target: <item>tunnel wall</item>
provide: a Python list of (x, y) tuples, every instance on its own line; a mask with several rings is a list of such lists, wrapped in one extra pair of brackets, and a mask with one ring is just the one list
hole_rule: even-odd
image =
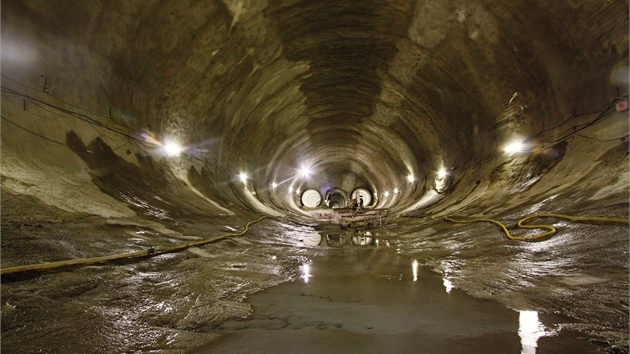
[[(414, 213), (438, 202), (437, 210), (449, 210), (484, 199), (489, 205), (521, 192), (529, 179), (534, 187), (551, 168), (571, 172), (567, 180), (552, 178), (561, 185), (587, 175), (592, 168), (564, 166), (597, 159), (628, 132), (624, 113), (593, 129), (601, 144), (570, 139), (553, 140), (566, 129), (594, 118), (580, 114), (599, 111), (627, 92), (628, 20), (627, 4), (559, 1), (552, 4), (515, 1), (488, 4), (478, 1), (421, 1), (356, 3), (266, 2), (72, 2), (57, 3), (14, 1), (2, 3), (3, 185), (13, 190), (34, 195), (68, 210), (86, 210), (107, 216), (123, 216), (160, 206), (159, 196), (192, 213), (300, 213), (295, 197), (285, 191), (290, 188), (320, 188), (325, 184), (349, 191), (363, 186), (379, 194), (379, 206)], [(499, 149), (514, 136), (531, 137), (546, 154), (506, 157)], [(189, 149), (175, 160), (160, 153), (158, 143), (172, 139)], [(447, 190), (435, 193), (435, 174), (442, 166), (450, 172)], [(294, 177), (301, 163), (314, 166), (314, 179), (305, 182)], [(240, 171), (249, 175), (247, 184), (237, 180)], [(281, 184), (275, 191), (269, 187), (273, 181)]]

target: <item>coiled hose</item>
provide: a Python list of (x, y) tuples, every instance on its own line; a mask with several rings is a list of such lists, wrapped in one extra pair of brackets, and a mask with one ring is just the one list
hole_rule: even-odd
[(0, 270), (0, 275), (19, 273), (29, 271), (41, 271), (64, 267), (79, 265), (85, 265), (99, 263), (128, 258), (147, 256), (152, 256), (160, 254), (176, 252), (192, 247), (195, 247), (218, 241), (230, 237), (241, 236), (247, 232), (250, 225), (259, 222), (269, 216), (264, 216), (256, 220), (248, 222), (243, 231), (239, 233), (228, 234), (205, 240), (183, 244), (171, 247), (155, 249), (154, 247), (144, 250), (135, 252), (99, 257), (80, 259), (31, 265), (4, 268)]
[(456, 223), (491, 222), (501, 227), (508, 238), (512, 240), (525, 241), (534, 241), (551, 235), (557, 232), (557, 229), (551, 225), (523, 225), (522, 223), (535, 218), (552, 217), (566, 219), (573, 221), (596, 221), (622, 223), (630, 223), (630, 219), (598, 217), (577, 217), (559, 214), (538, 214), (531, 216), (529, 216), (519, 220), (517, 224), (519, 228), (528, 229), (543, 229), (550, 230), (541, 234), (532, 236), (516, 236), (512, 235), (504, 224), (493, 219), (482, 218), (466, 220), (455, 220), (445, 215), (444, 220)]

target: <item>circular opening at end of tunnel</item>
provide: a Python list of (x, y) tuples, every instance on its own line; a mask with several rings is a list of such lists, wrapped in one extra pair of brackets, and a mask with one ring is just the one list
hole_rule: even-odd
[(333, 209), (342, 209), (348, 207), (348, 202), (347, 193), (341, 190), (337, 189), (333, 189), (328, 191), (326, 195), (326, 202), (327, 206)]
[(307, 189), (302, 193), (301, 197), (301, 201), (302, 205), (308, 208), (313, 208), (317, 207), (321, 204), (322, 200), (322, 197), (320, 193), (315, 189)]
[(364, 188), (356, 188), (352, 193), (351, 195), (353, 199), (356, 198), (358, 202), (361, 196), (363, 199), (363, 205), (368, 206), (372, 204), (372, 200), (373, 200), (372, 194), (368, 189)]

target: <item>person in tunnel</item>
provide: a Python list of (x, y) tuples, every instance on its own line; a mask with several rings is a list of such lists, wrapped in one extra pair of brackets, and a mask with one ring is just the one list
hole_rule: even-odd
[(358, 210), (363, 211), (363, 205), (364, 203), (363, 196), (361, 193), (359, 196), (358, 206)]
[(356, 196), (352, 199), (352, 210), (355, 211), (357, 210), (358, 206), (358, 204)]

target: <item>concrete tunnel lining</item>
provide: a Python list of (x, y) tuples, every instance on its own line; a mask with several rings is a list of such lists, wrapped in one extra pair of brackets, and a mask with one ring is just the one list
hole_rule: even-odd
[[(607, 343), (627, 342), (627, 303), (618, 298), (627, 282), (627, 241), (615, 239), (628, 230), (584, 227), (603, 238), (589, 238), (569, 247), (581, 231), (571, 225), (572, 234), (547, 242), (568, 249), (556, 279), (549, 264), (538, 263), (527, 254), (544, 246), (510, 246), (531, 265), (536, 278), (529, 283), (516, 265), (497, 257), (522, 283), (514, 285), (500, 275), (496, 281), (484, 278), (484, 265), (494, 270), (490, 257), (467, 249), (461, 257), (450, 251), (448, 231), (413, 220), (431, 216), (500, 217), (511, 221), (539, 211), (587, 214), (628, 212), (628, 111), (617, 112), (615, 105), (628, 100), (628, 4), (620, 1), (556, 1), (551, 3), (520, 1), (316, 1), (275, 1), (134, 2), (2, 1), (2, 267), (136, 250), (155, 239), (166, 243), (206, 237), (206, 232), (232, 231), (263, 214), (281, 218), (255, 232), (279, 234), (274, 246), (313, 240), (320, 235), (302, 225), (316, 223), (302, 207), (298, 191), (315, 190), (329, 203), (332, 191), (344, 192), (335, 204), (347, 208), (351, 192), (363, 187), (375, 194), (373, 208), (389, 209), (417, 240), (394, 237), (403, 255), (437, 251), (426, 264), (437, 271), (458, 274), (458, 286), (476, 296), (495, 299), (513, 308), (525, 304), (576, 317), (598, 331)], [(527, 296), (527, 285), (561, 290), (586, 300), (585, 287), (564, 288), (561, 281), (578, 273), (612, 282), (587, 284), (609, 304), (598, 306), (588, 300), (580, 311), (551, 295), (538, 302)], [(81, 240), (72, 231), (87, 231), (91, 222), (105, 241)], [(263, 289), (291, 278), (278, 271), (276, 277), (242, 292)], [(525, 152), (505, 153), (502, 148), (516, 138), (526, 143)], [(162, 151), (168, 140), (182, 145), (182, 154), (170, 157)], [(9, 285), (2, 295), (18, 302), (22, 297)], [(228, 263), (233, 252), (226, 248), (226, 255), (211, 254)], [(3, 310), (3, 322), (17, 321), (14, 315)], [(592, 268), (580, 268), (581, 257), (589, 258)], [(422, 236), (425, 228), (435, 229), (438, 236)], [(194, 250), (194, 257), (207, 257), (210, 251)], [(313, 169), (308, 176), (299, 173), (303, 165)], [(211, 271), (191, 261), (184, 266)], [(78, 277), (96, 285), (88, 273)], [(3, 325), (3, 336), (15, 333)], [(256, 252), (266, 263), (265, 249)], [(476, 244), (481, 251), (492, 243)], [(234, 311), (246, 311), (239, 302)]]

